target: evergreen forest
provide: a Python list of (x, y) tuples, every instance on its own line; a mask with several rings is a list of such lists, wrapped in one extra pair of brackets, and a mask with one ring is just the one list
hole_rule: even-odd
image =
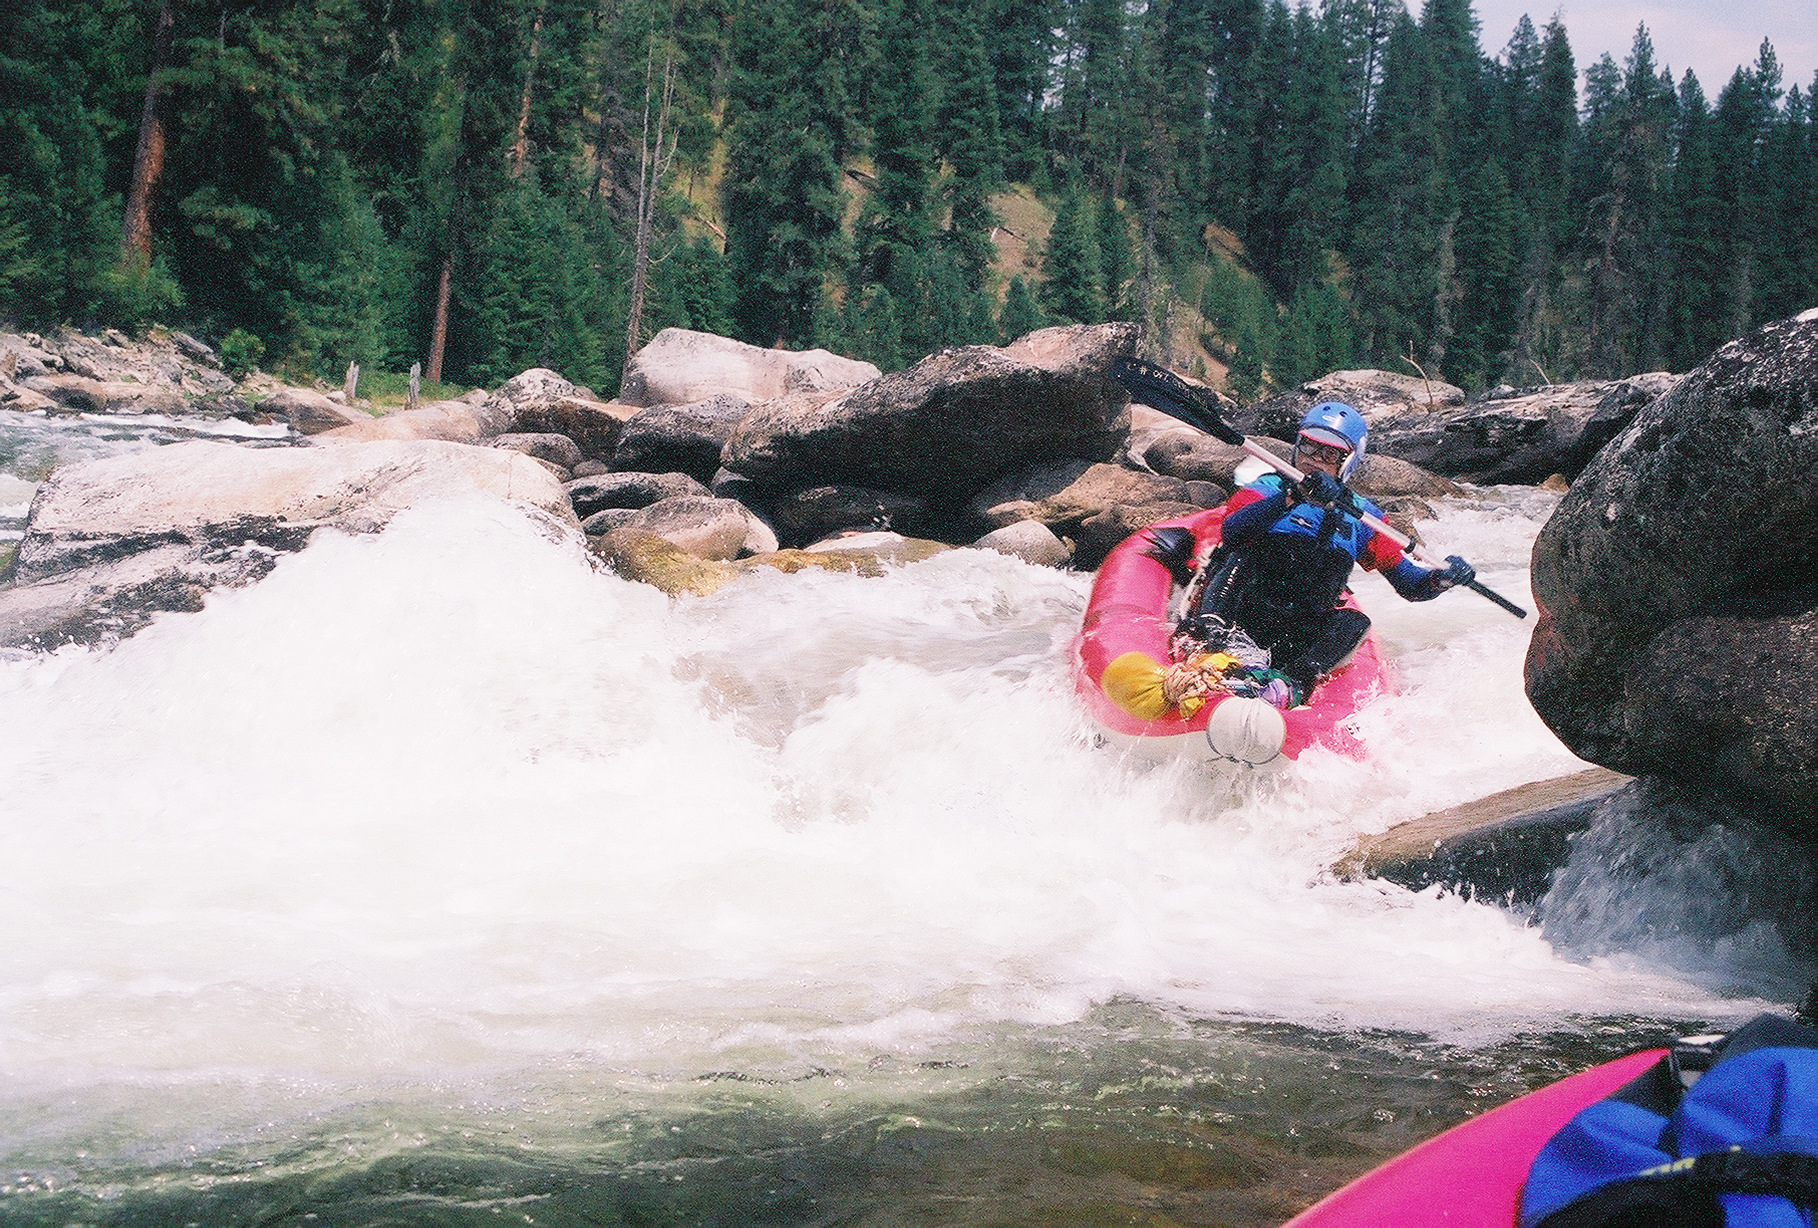
[(1670, 73), (1641, 27), (1626, 55), (1579, 64), (1560, 20), (1485, 36), (1467, 0), (1319, 0), (757, 0), (10, 0), (0, 8), (0, 319), (19, 327), (177, 325), (219, 345), (230, 361), (337, 380), (347, 363), (479, 386), (543, 365), (610, 395), (630, 351), (672, 324), (787, 348), (822, 346), (894, 369), (945, 345), (1002, 341), (1046, 323), (1140, 320), (1148, 353), (1249, 397), (1342, 367), (1369, 365), (1445, 379), (1470, 389), (1686, 369), (1752, 325), (1818, 304), (1818, 83), (1784, 82), (1770, 42), (1722, 84)]

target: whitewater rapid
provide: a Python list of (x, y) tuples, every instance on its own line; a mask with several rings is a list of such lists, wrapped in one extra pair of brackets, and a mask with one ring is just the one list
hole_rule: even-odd
[[(1533, 923), (1454, 895), (1335, 880), (1325, 869), (1360, 833), (1579, 766), (1522, 700), (1519, 667), (1528, 627), (1466, 592), (1410, 606), (1372, 576), (1359, 583), (1402, 687), (1363, 713), (1368, 763), (1313, 752), (1290, 772), (1225, 779), (1184, 765), (1147, 767), (1098, 746), (1071, 699), (1067, 655), (1090, 578), (964, 549), (876, 577), (755, 572), (708, 598), (675, 600), (601, 571), (506, 504), (477, 498), (416, 509), (375, 537), (324, 533), (253, 588), (214, 593), (201, 613), (165, 615), (126, 643), (1, 660), (0, 1067), (13, 1097), (92, 1086), (446, 1079), (556, 1061), (617, 1070), (696, 1070), (726, 1059), (783, 1068), (878, 1052), (919, 1053), (997, 1024), (1061, 1028), (1118, 999), (1192, 1017), (1255, 1018), (1340, 1030), (1396, 1029), (1476, 1044), (1583, 1016), (1734, 1017), (1758, 1004), (1718, 996), (1660, 959), (1562, 954)], [(1451, 502), (1427, 534), (1440, 551), (1466, 553), (1492, 586), (1526, 599), (1526, 554), (1551, 497), (1532, 492)]]

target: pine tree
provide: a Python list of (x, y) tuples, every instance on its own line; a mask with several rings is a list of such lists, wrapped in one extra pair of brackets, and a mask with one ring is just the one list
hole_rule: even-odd
[(1100, 257), (1090, 204), (1077, 183), (1070, 185), (1059, 204), (1043, 255), (1042, 280), (1037, 296), (1044, 309), (1059, 320), (1075, 323), (1095, 323), (1104, 320), (1104, 295)]
[(841, 18), (845, 10), (830, 10), (804, 0), (754, 0), (737, 12), (732, 33), (727, 172), (723, 188), (727, 254), (740, 294), (736, 312), (741, 337), (759, 345), (811, 344), (825, 305), (827, 279), (846, 262), (842, 168), (858, 137), (850, 74), (867, 31)]
[(1042, 312), (1021, 275), (1014, 275), (1008, 285), (1000, 317), (998, 337), (1002, 345), (1047, 325)]
[(1668, 315), (1667, 363), (1672, 370), (1686, 371), (1701, 361), (1723, 341), (1722, 320), (1724, 242), (1717, 229), (1722, 208), (1716, 174), (1711, 113), (1695, 74), (1688, 69), (1679, 87), (1675, 150), (1665, 221), (1672, 299)]

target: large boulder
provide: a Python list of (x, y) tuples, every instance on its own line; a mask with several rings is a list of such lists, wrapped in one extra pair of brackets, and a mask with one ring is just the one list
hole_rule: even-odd
[(1113, 356), (1134, 349), (1136, 326), (1110, 324), (1042, 330), (1004, 348), (976, 346), (947, 350), (845, 393), (796, 394), (761, 404), (739, 424), (722, 454), (725, 466), (764, 486), (784, 490), (826, 485), (854, 485), (928, 496), (937, 501), (961, 502), (997, 476), (1055, 456), (1105, 461), (1115, 453), (1128, 427), (1127, 394), (1103, 372)]
[(935, 519), (925, 498), (855, 486), (824, 486), (805, 489), (776, 500), (768, 511), (783, 541), (799, 547), (844, 531), (895, 530), (921, 537), (932, 530)]
[(170, 415), (182, 414), (189, 409), (190, 402), (179, 390), (167, 385), (148, 385), (134, 381), (103, 380), (65, 372), (31, 376), (20, 381), (20, 386), (45, 398), (64, 412), (119, 415), (163, 414)]
[(845, 358), (822, 349), (795, 351), (765, 349), (706, 333), (666, 327), (632, 358), (623, 377), (619, 398), (624, 404), (641, 407), (695, 404), (723, 394), (751, 404), (795, 393), (837, 392), (879, 377), (879, 369), (871, 363)]
[(86, 642), (138, 630), (159, 610), (194, 610), (212, 586), (250, 583), (268, 573), (280, 553), (300, 549), (317, 529), (330, 527), (349, 532), (375, 532), (403, 509), (433, 499), (482, 491), (535, 509), (557, 533), (580, 533), (563, 488), (539, 462), (515, 452), (439, 442), (390, 441), (327, 447), (253, 448), (197, 440), (65, 467), (40, 486), (24, 534), (0, 593), (0, 645)]
[(374, 420), (370, 414), (313, 390), (285, 386), (257, 403), (259, 411), (286, 422), (296, 431), (305, 435), (321, 435), (348, 426), (366, 427)]
[(321, 443), (354, 443), (380, 441), (436, 440), (459, 443), (477, 443), (487, 435), (487, 425), (474, 401), (458, 399), (425, 403), (413, 410), (400, 410), (376, 417), (346, 407), (318, 394), (293, 389), (259, 405), (265, 409), (281, 398), (295, 405), (301, 395), (332, 405), (348, 419), (342, 425), (316, 431), (293, 414), (286, 414), (294, 427)]
[(589, 388), (574, 384), (548, 368), (531, 368), (513, 377), (481, 401), (477, 410), (483, 434), (560, 434), (571, 438), (585, 459), (608, 461), (627, 420), (638, 411), (632, 406), (599, 400)]
[(1582, 472), (1535, 541), (1532, 580), (1540, 614), (1526, 661), (1526, 689), (1535, 709), (1577, 755), (1617, 770), (1728, 788), (1769, 802), (1763, 813), (1818, 835), (1818, 622), (1818, 394), (1818, 314), (1817, 308), (1725, 346), (1637, 416)]
[(1379, 419), (1412, 413), (1435, 413), (1465, 405), (1466, 397), (1460, 388), (1446, 383), (1374, 369), (1336, 371), (1275, 395), (1228, 418), (1247, 434), (1293, 440), (1304, 412), (1322, 400), (1340, 400), (1355, 407), (1373, 427)]
[(628, 419), (611, 455), (611, 468), (629, 471), (688, 473), (706, 484), (719, 468), (722, 450), (737, 425), (750, 411), (749, 403), (732, 395), (719, 395), (692, 404), (677, 406), (655, 406), (637, 411)]
[(1434, 472), (1482, 484), (1505, 483), (1538, 484), (1555, 474), (1574, 478), (1605, 443), (1614, 437), (1640, 410), (1676, 385), (1680, 377), (1662, 371), (1615, 381), (1592, 381), (1521, 390), (1500, 389), (1484, 398), (1460, 405), (1432, 409), (1416, 403), (1398, 411), (1381, 413), (1370, 421), (1372, 451), (1412, 462)]
[(663, 499), (636, 511), (622, 526), (654, 534), (687, 552), (705, 559), (727, 561), (746, 555), (773, 552), (779, 547), (774, 532), (746, 507), (736, 501), (699, 496), (685, 495)]
[(711, 497), (712, 492), (703, 484), (685, 473), (610, 473), (577, 478), (564, 485), (577, 516), (584, 518), (605, 509), (640, 509), (664, 499), (685, 496)]

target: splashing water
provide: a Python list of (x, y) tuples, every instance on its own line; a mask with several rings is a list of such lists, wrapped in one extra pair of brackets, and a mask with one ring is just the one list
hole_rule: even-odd
[[(676, 601), (598, 570), (505, 505), (477, 498), (418, 508), (372, 538), (325, 533), (251, 589), (216, 592), (200, 614), (167, 615), (122, 645), (0, 660), (0, 775), (6, 856), (0, 863), (0, 1168), (56, 1173), (0, 1188), (0, 1213), (67, 1214), (54, 1189), (147, 1191), (198, 1155), (236, 1171), (365, 1171), (387, 1149), (499, 1131), (559, 1150), (616, 1130), (641, 1140), (730, 1087), (767, 1087), (764, 1113), (837, 1113), (1057, 1078), (1068, 1051), (1097, 1054), (1102, 1086), (1135, 1087), (1132, 1064), (1231, 1070), (1261, 1060), (1261, 1033), (1347, 1054), (1437, 1044), (1480, 1064), (1526, 1035), (1594, 1034), (1597, 1020), (1728, 1020), (1754, 1012), (1788, 957), (1768, 950), (1762, 979), (1726, 966), (1730, 995), (1699, 987), (1697, 944), (1580, 948), (1492, 907), (1442, 893), (1336, 881), (1325, 869), (1359, 834), (1579, 765), (1525, 705), (1519, 678), (1527, 627), (1465, 592), (1409, 606), (1373, 576), (1358, 581), (1401, 686), (1362, 714), (1367, 763), (1312, 752), (1289, 772), (1231, 778), (1125, 761), (1098, 745), (1072, 701), (1067, 661), (1090, 578), (960, 550), (876, 578), (755, 571), (709, 598)], [(1451, 501), (1429, 532), (1440, 552), (1466, 553), (1492, 587), (1524, 599), (1526, 554), (1551, 497), (1528, 490)], [(749, 1109), (721, 1154), (755, 1155), (797, 1129)], [(1290, 1087), (1302, 1058), (1277, 1058), (1271, 1078)], [(977, 1110), (976, 1139), (1005, 1121)]]

